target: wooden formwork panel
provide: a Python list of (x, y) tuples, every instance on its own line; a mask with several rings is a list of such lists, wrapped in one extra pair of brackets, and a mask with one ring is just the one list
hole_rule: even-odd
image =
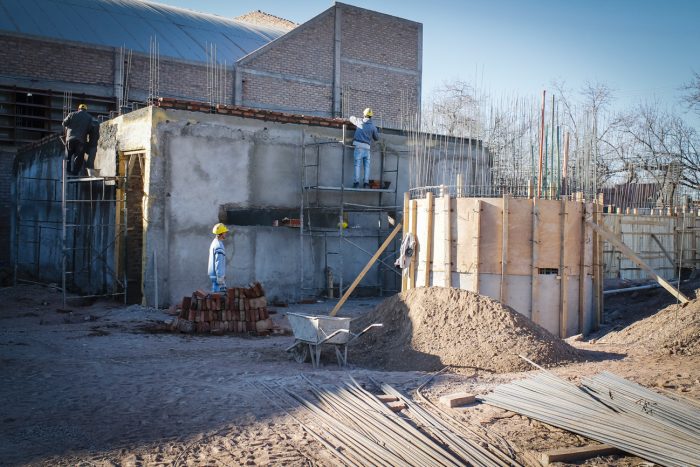
[[(662, 278), (669, 279), (677, 277), (679, 260), (683, 262), (683, 267), (697, 268), (697, 247), (699, 231), (696, 229), (699, 217), (693, 214), (665, 215), (604, 214), (603, 219), (605, 227), (616, 235)], [(639, 280), (647, 279), (648, 275), (633, 262), (618, 251), (606, 241), (603, 250), (603, 257), (605, 278), (614, 279)]]
[(508, 222), (507, 269), (508, 275), (525, 275), (530, 276), (532, 272), (532, 200), (526, 199), (509, 199)]
[(480, 208), (481, 200), (473, 198), (458, 198), (452, 201), (457, 205), (454, 211), (452, 226), (452, 238), (455, 249), (454, 262), (453, 270), (459, 273), (478, 273), (480, 269), (479, 260), (479, 250)]
[(415, 278), (416, 286), (453, 286), (483, 294), (499, 300), (557, 335), (567, 336), (595, 325), (593, 289), (593, 232), (584, 219), (592, 220), (591, 210), (584, 203), (571, 201), (487, 198), (462, 198), (436, 197), (431, 212), (428, 199), (418, 200), (415, 220), (419, 246)]

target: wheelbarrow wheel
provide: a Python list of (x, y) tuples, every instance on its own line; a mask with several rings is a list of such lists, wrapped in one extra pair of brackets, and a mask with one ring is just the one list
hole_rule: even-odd
[(298, 363), (307, 363), (310, 359), (310, 353), (308, 344), (302, 342), (293, 348), (292, 352), (294, 360)]

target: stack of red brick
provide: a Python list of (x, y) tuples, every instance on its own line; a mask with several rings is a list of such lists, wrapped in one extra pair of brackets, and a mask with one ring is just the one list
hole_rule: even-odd
[(195, 291), (191, 297), (184, 297), (181, 304), (178, 315), (171, 327), (184, 332), (209, 333), (221, 334), (226, 333), (248, 333), (267, 334), (271, 331), (273, 323), (268, 314), (267, 303), (261, 283), (251, 283), (249, 288), (230, 288), (224, 293), (208, 293), (202, 290)]

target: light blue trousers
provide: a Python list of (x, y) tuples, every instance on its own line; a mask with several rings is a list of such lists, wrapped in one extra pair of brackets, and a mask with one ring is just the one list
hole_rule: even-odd
[(369, 183), (370, 167), (370, 149), (361, 148), (360, 146), (355, 146), (354, 151), (354, 174), (353, 183), (359, 183), (360, 181), (361, 165), (364, 169), (363, 183)]

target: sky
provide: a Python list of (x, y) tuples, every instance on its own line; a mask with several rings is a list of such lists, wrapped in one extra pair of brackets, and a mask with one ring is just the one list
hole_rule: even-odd
[[(690, 81), (694, 71), (700, 72), (700, 0), (387, 0), (383, 1), (345, 0), (346, 3), (423, 23), (423, 98), (429, 97), (432, 90), (446, 81), (459, 79), (468, 82), (492, 97), (507, 96), (537, 97), (557, 79), (576, 92), (586, 82), (602, 82), (613, 88), (617, 108), (631, 107), (638, 103), (657, 102), (680, 113), (684, 110), (678, 103), (682, 91), (678, 88)], [(157, 2), (231, 18), (258, 9), (302, 24), (331, 6), (334, 2), (327, 0), (157, 0)], [(370, 38), (357, 38), (370, 46), (375, 41), (381, 41), (383, 31), (378, 31)]]

